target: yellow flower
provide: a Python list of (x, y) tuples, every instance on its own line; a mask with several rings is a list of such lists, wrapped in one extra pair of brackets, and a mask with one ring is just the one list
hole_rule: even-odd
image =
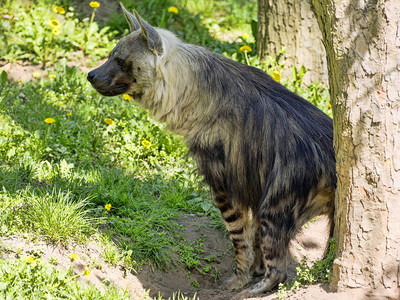
[(66, 14), (64, 13), (66, 12), (64, 8), (60, 6), (54, 6), (53, 9), (54, 12), (62, 14)]
[(141, 143), (143, 146), (147, 148), (151, 146), (152, 145), (150, 141), (146, 140), (143, 140)]
[(72, 116), (72, 112), (67, 112), (66, 115), (67, 117)]
[(25, 261), (26, 259), (27, 263), (33, 265), (31, 266), (36, 266), (36, 262), (35, 259), (31, 256), (25, 256)]
[(44, 121), (49, 124), (51, 124), (55, 122), (55, 119), (51, 118), (46, 118)]
[(331, 103), (328, 103), (327, 107), (328, 105), (328, 109), (331, 109), (332, 107)]
[(278, 70), (274, 70), (272, 74), (272, 77), (275, 81), (280, 82), (281, 78), (281, 75), (279, 71)]
[(106, 210), (109, 211), (110, 211), (111, 207), (111, 204), (106, 204), (105, 207)]
[(67, 255), (71, 260), (71, 261), (78, 260), (79, 260), (78, 255), (74, 253), (71, 253)]
[(245, 46), (241, 46), (239, 50), (241, 52), (250, 52), (252, 51), (251, 47), (247, 46), (249, 45), (243, 45)]
[(22, 79), (18, 79), (17, 81), (18, 83), (22, 83)]
[(130, 95), (126, 94), (123, 94), (123, 98), (126, 100), (133, 100), (133, 99)]
[(85, 266), (84, 276), (85, 275), (88, 279), (90, 275), (90, 270)]
[(104, 122), (109, 125), (113, 125), (115, 123), (112, 119), (108, 118), (106, 118), (105, 117)]
[(243, 33), (242, 36), (246, 41), (249, 37), (250, 36), (246, 33)]
[(36, 72), (31, 75), (35, 78), (38, 78), (40, 75), (40, 73)]
[(52, 34), (57, 35), (61, 34), (60, 33), (59, 29), (57, 27), (52, 29)]
[(179, 11), (178, 8), (177, 8), (173, 6), (172, 6), (168, 8), (168, 12), (170, 12), (174, 14), (178, 14)]
[(48, 76), (52, 79), (55, 79), (56, 77), (56, 75), (52, 74)]
[(60, 23), (56, 20), (52, 19), (54, 20), (51, 20), (49, 21), (49, 25), (53, 27), (54, 28), (56, 28), (60, 26)]
[(100, 5), (100, 3), (96, 1), (92, 1), (92, 3), (91, 1), (89, 5), (93, 8), (98, 8)]

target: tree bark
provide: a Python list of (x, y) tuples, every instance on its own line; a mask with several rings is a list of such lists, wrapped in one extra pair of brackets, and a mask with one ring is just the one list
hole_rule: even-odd
[(400, 299), (400, 0), (313, 0), (312, 7), (318, 20), (327, 54), (331, 98), (333, 103), (334, 128), (335, 134), (334, 139), (337, 163), (338, 184), (335, 202), (335, 237), (337, 241), (337, 257), (334, 264), (331, 289), (341, 291), (347, 288), (364, 288), (372, 295)]
[(309, 83), (312, 81), (320, 81), (327, 84), (328, 80), (326, 56), (324, 47), (321, 40), (321, 33), (314, 15), (311, 9), (310, 0), (258, 0), (258, 37), (257, 41), (258, 55), (262, 59), (269, 55), (273, 57), (279, 55), (281, 49), (285, 48), (284, 58), (287, 63), (282, 73), (287, 77), (291, 76), (291, 67), (295, 66), (299, 68), (303, 65), (310, 70), (304, 77), (304, 82)]

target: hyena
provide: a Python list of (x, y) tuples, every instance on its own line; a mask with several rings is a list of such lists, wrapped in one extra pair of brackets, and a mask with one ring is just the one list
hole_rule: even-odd
[(144, 21), (136, 12), (132, 15), (121, 5), (131, 32), (119, 42), (103, 65), (89, 73), (87, 78), (95, 89), (103, 95), (110, 96), (126, 93), (132, 96), (141, 107), (148, 110), (155, 119), (166, 123), (169, 130), (183, 136), (192, 154), (197, 161), (199, 170), (213, 191), (215, 203), (222, 215), (232, 243), (237, 262), (234, 275), (227, 283), (227, 288), (240, 291), (255, 275), (263, 278), (237, 295), (236, 300), (272, 289), (285, 280), (289, 242), (305, 222), (316, 215), (325, 214), (332, 220), (334, 209), (334, 193), (336, 185), (335, 160), (333, 144), (333, 126), (331, 118), (307, 101), (290, 91), (259, 69), (241, 64), (197, 46), (184, 43), (169, 31), (153, 27)]

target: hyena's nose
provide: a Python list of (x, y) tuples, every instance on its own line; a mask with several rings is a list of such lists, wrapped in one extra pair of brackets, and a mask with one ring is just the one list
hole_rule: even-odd
[(93, 83), (95, 79), (95, 74), (94, 70), (92, 72), (91, 70), (88, 74), (87, 79), (90, 83)]

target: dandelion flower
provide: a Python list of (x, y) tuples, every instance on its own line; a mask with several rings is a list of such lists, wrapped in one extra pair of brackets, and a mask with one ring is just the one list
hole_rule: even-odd
[(243, 33), (242, 36), (246, 41), (249, 37), (250, 36), (246, 33)]
[(60, 26), (60, 23), (56, 20), (53, 19), (49, 21), (49, 25), (53, 27), (54, 28), (56, 28)]
[(72, 112), (67, 112), (66, 115), (67, 117), (72, 116)]
[(241, 46), (239, 50), (241, 52), (251, 52), (252, 50), (252, 48), (247, 45), (243, 45), (245, 46)]
[(168, 12), (175, 14), (178, 14), (179, 11), (177, 7), (173, 6), (172, 6), (168, 8)]
[(57, 28), (53, 28), (52, 30), (52, 34), (57, 35), (61, 34), (60, 33), (59, 29)]
[(272, 77), (275, 81), (280, 82), (281, 78), (281, 75), (279, 71), (278, 70), (274, 70), (272, 74)]
[(78, 260), (79, 260), (78, 255), (74, 253), (71, 253), (67, 255), (71, 260), (71, 261)]
[(104, 122), (109, 125), (113, 125), (115, 123), (112, 119), (108, 118), (106, 118), (105, 117)]
[(31, 256), (25, 256), (25, 261), (26, 259), (27, 263), (33, 265), (31, 266), (36, 266), (36, 262), (35, 259)]
[(141, 143), (143, 146), (144, 147), (148, 148), (152, 145), (150, 141), (146, 140), (143, 140)]
[(64, 13), (66, 12), (64, 8), (60, 6), (54, 6), (53, 9), (54, 12), (62, 14), (66, 14)]
[(56, 75), (52, 74), (48, 76), (52, 79), (55, 79), (56, 77)]
[(106, 210), (109, 211), (110, 211), (111, 207), (111, 204), (106, 204), (105, 207)]
[(133, 99), (130, 95), (126, 94), (123, 94), (123, 98), (126, 100), (133, 100)]
[(92, 3), (91, 1), (89, 5), (93, 8), (98, 8), (100, 5), (100, 3), (96, 1), (92, 1)]
[(90, 270), (86, 267), (85, 268), (84, 274), (88, 279), (90, 275)]
[(18, 83), (22, 83), (22, 79), (18, 79), (17, 81)]
[(332, 107), (331, 103), (328, 103), (327, 107), (329, 108), (327, 109), (331, 109)]
[(51, 124), (55, 122), (55, 119), (51, 118), (46, 118), (44, 121), (49, 124)]
[(35, 78), (38, 78), (40, 75), (40, 73), (36, 72), (31, 75)]

